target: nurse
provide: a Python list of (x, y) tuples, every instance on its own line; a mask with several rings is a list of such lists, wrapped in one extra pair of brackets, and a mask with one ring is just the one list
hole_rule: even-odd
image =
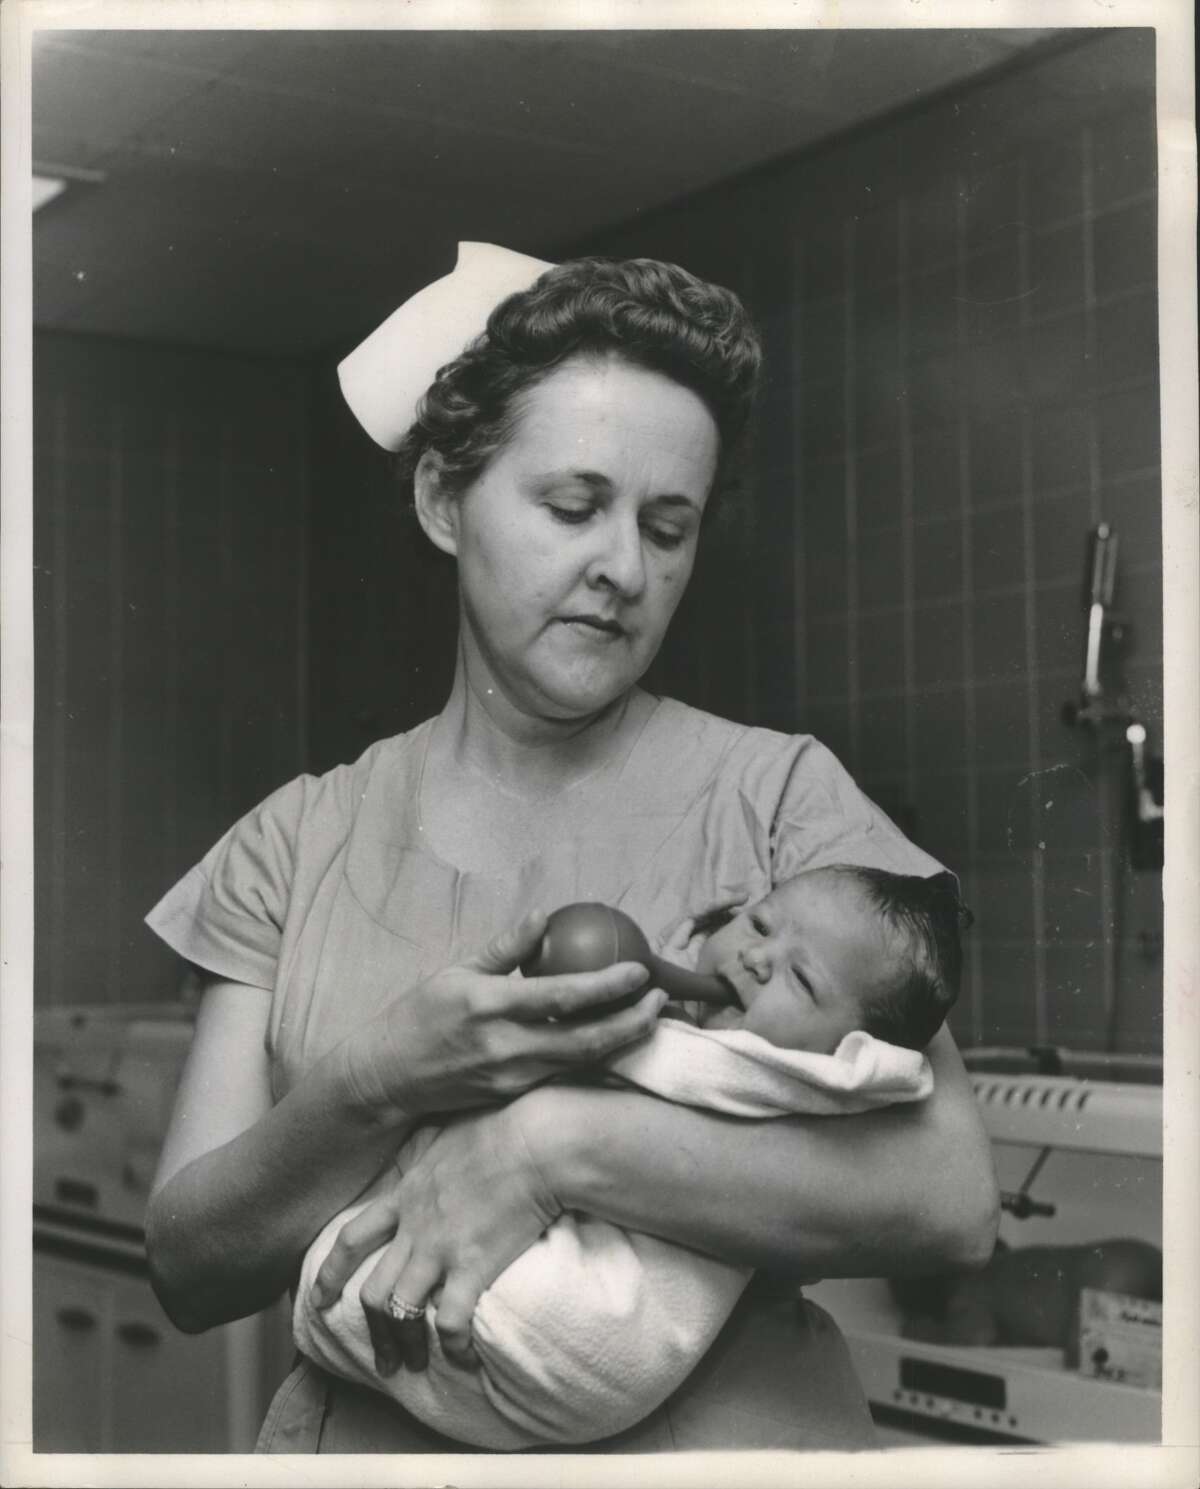
[[(424, 1117), (458, 1113), (393, 1191), (346, 1226), (320, 1281), (333, 1296), (367, 1253), (387, 1247), (363, 1293), (380, 1368), (423, 1368), (426, 1306), (451, 1357), (469, 1361), (471, 1316), (480, 1292), (564, 1210), (582, 1210), (761, 1271), (694, 1376), (645, 1422), (594, 1450), (871, 1446), (870, 1418), (837, 1328), (795, 1288), (805, 1278), (931, 1271), (982, 1263), (991, 1252), (997, 1205), (988, 1146), (949, 1032), (929, 1047), (936, 1092), (917, 1109), (843, 1118), (740, 1123), (637, 1093), (555, 1081), (645, 1034), (663, 1001), (638, 965), (526, 981), (511, 975), (540, 940), (546, 911), (576, 899), (619, 904), (659, 946), (682, 920), (762, 894), (797, 871), (839, 861), (926, 875), (940, 867), (907, 841), (816, 741), (724, 721), (640, 688), (685, 589), (707, 516), (737, 474), (760, 361), (758, 342), (737, 297), (664, 262), (582, 260), (553, 267), (485, 245), (462, 245), (457, 270), (407, 303), (342, 365), (343, 392), (370, 435), (393, 450), (425, 536), (458, 565), (459, 628), (456, 672), (442, 713), (324, 776), (289, 782), (236, 825), (151, 913), (149, 924), (208, 980), (149, 1212), (146, 1238), (157, 1292), (178, 1325), (196, 1331), (263, 1308), (290, 1286), (309, 1241), (377, 1175)], [(386, 1399), (301, 1363), (279, 1390), (259, 1442), (269, 1452), (461, 1452)]]

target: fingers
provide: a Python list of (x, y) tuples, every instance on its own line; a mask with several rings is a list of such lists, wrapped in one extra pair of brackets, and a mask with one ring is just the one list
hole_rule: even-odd
[[(411, 1258), (393, 1286), (392, 1296), (414, 1307), (425, 1307), (433, 1290), (442, 1277), (440, 1265), (427, 1259)], [(392, 1321), (393, 1333), (398, 1343), (401, 1362), (408, 1370), (420, 1371), (425, 1369), (428, 1361), (428, 1320), (423, 1312), (419, 1318)]]
[(474, 1313), (481, 1291), (476, 1280), (463, 1273), (456, 1273), (445, 1285), (437, 1305), (436, 1327), (443, 1353), (454, 1363), (468, 1369), (478, 1368), (479, 1360), (472, 1342), (471, 1326)]
[[(375, 1353), (376, 1371), (383, 1376), (393, 1374), (401, 1365), (412, 1371), (425, 1370), (428, 1360), (428, 1324), (424, 1309), (430, 1293), (440, 1279), (440, 1266), (426, 1257), (413, 1257), (407, 1242), (399, 1240), (387, 1249), (361, 1289), (360, 1298)], [(402, 1305), (423, 1310), (416, 1317), (404, 1317)]]
[(645, 1037), (653, 1031), (659, 1014), (668, 1000), (666, 993), (659, 989), (652, 989), (644, 994), (633, 1006), (619, 1010), (606, 1018), (590, 1020), (584, 1023), (546, 1025), (539, 1029), (530, 1028), (526, 1032), (530, 1041), (529, 1056), (549, 1068), (565, 1069), (597, 1062), (634, 1041)]
[(686, 951), (695, 929), (695, 920), (690, 917), (684, 919), (667, 939), (664, 950), (669, 951), (682, 952)]
[[(388, 1304), (395, 1282), (407, 1261), (410, 1248), (408, 1241), (399, 1239), (385, 1250), (360, 1290), (360, 1301), (372, 1344), (376, 1372), (381, 1376), (393, 1375), (401, 1363), (400, 1342), (394, 1331), (396, 1326), (388, 1311)], [(418, 1321), (424, 1325), (424, 1318)]]
[[(425, 1313), (413, 1318), (396, 1317), (403, 1304), (424, 1309), (441, 1278), (439, 1264), (413, 1255), (405, 1243), (398, 1242), (386, 1251), (361, 1290), (360, 1299), (375, 1354), (375, 1369), (382, 1376), (392, 1376), (400, 1367), (417, 1372), (427, 1369), (430, 1325)], [(474, 1276), (457, 1271), (442, 1289), (436, 1308), (436, 1328), (444, 1355), (462, 1368), (478, 1368), (479, 1361), (472, 1342), (471, 1323), (482, 1289)]]
[(509, 983), (505, 988), (503, 1014), (518, 1021), (541, 1022), (547, 1019), (566, 1020), (584, 1017), (599, 1017), (612, 1010), (609, 1005), (632, 996), (648, 982), (649, 972), (639, 963), (622, 962), (597, 971), (531, 978)]
[(546, 928), (546, 915), (536, 910), (526, 916), (517, 926), (498, 935), (479, 953), (465, 961), (463, 965), (477, 971), (492, 975), (502, 975), (513, 971), (537, 949)]
[(397, 1216), (394, 1203), (390, 1200), (376, 1200), (343, 1226), (329, 1253), (319, 1269), (310, 1293), (311, 1303), (318, 1309), (329, 1307), (340, 1297), (346, 1283), (365, 1259), (379, 1247), (392, 1239), (396, 1229)]

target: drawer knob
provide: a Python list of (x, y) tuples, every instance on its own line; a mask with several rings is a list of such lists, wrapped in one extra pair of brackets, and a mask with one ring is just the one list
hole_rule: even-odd
[(97, 1323), (96, 1316), (88, 1310), (79, 1306), (66, 1306), (59, 1309), (56, 1316), (58, 1322), (63, 1328), (76, 1332), (87, 1332), (95, 1328)]
[(146, 1323), (138, 1321), (131, 1321), (118, 1324), (117, 1333), (122, 1342), (134, 1347), (141, 1348), (157, 1345), (161, 1337), (157, 1329)]
[(71, 1094), (61, 1098), (54, 1109), (54, 1121), (63, 1131), (74, 1132), (82, 1126), (86, 1115), (86, 1108), (78, 1096)]

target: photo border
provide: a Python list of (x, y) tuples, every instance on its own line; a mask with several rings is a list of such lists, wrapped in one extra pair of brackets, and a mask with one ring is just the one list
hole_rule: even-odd
[[(0, 899), (3, 1023), (0, 1027), (0, 1112), (5, 1138), (2, 1155), (0, 1482), (16, 1485), (326, 1485), (663, 1485), (837, 1485), (1007, 1486), (1028, 1483), (1031, 1453), (1056, 1486), (1195, 1485), (1200, 1388), (1200, 1295), (1196, 1288), (1200, 1131), (1198, 1092), (1200, 774), (1197, 770), (1200, 661), (1197, 494), (1196, 155), (1192, 10), (1185, 0), (862, 0), (851, 6), (813, 1), (584, 0), (566, 7), (558, 0), (340, 0), (6, 0), (0, 13), (0, 67), (3, 73), (2, 297), (0, 301), (0, 623), (3, 629), (3, 672), (0, 681), (0, 809), (3, 831)], [(893, 1449), (873, 1454), (729, 1452), (636, 1456), (598, 1455), (328, 1456), (36, 1454), (30, 1450), (31, 1311), (33, 850), (32, 281), (30, 93), (32, 36), (52, 29), (692, 29), (1049, 28), (1153, 26), (1157, 33), (1160, 348), (1162, 444), (1166, 820), (1164, 1000), (1164, 1294), (1171, 1302), (1164, 1322), (1163, 1446)]]

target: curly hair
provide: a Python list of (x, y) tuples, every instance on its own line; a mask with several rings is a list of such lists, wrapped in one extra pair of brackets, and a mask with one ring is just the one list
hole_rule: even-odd
[(710, 509), (736, 486), (761, 364), (760, 342), (742, 302), (730, 291), (699, 279), (675, 265), (650, 259), (616, 260), (583, 257), (548, 269), (530, 288), (507, 297), (491, 314), (485, 332), (440, 370), (418, 406), (417, 418), (395, 455), (397, 474), (411, 501), (416, 467), (426, 450), (438, 453), (450, 490), (465, 490), (512, 436), (520, 413), (522, 397), (568, 358), (616, 355), (635, 365), (664, 374), (699, 395), (712, 415), (719, 433), (719, 456)]

